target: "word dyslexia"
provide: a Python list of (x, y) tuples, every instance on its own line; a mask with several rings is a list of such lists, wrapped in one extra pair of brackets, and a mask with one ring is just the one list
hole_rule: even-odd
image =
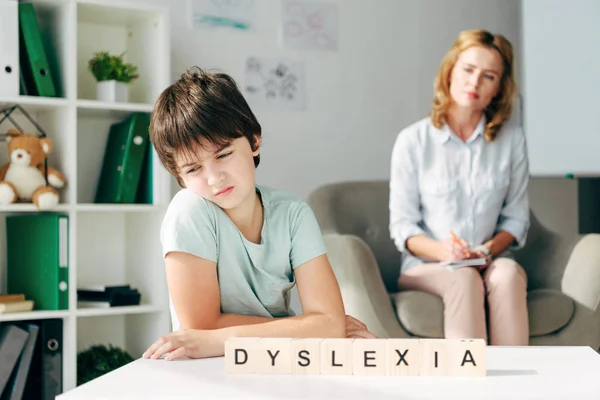
[(237, 374), (363, 375), (414, 376), (486, 376), (485, 352), (486, 346), (484, 339), (423, 339), (419, 338), (399, 339), (321, 339), (267, 338), (232, 338), (225, 343), (225, 367), (227, 373)]

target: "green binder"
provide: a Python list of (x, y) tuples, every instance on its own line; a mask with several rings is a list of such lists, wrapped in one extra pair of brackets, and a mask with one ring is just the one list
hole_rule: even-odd
[(47, 56), (42, 40), (41, 32), (34, 7), (32, 3), (19, 3), (19, 30), (20, 52), (20, 60), (21, 70), (24, 76), (24, 80), (27, 86), (26, 92), (30, 94), (47, 97), (56, 97), (57, 93)]
[(68, 309), (68, 264), (69, 252), (68, 215), (49, 213), (23, 215), (10, 215), (6, 217), (7, 259), (6, 279), (8, 293), (23, 293), (26, 298), (34, 301), (34, 310), (63, 310)]
[(135, 202), (139, 204), (153, 204), (153, 169), (153, 147), (151, 142), (149, 142), (144, 156), (144, 160), (139, 183)]
[(133, 113), (122, 121), (111, 125), (107, 142), (95, 198), (95, 203), (135, 203), (137, 198), (145, 196), (137, 196), (141, 177), (145, 162), (147, 149), (150, 142), (149, 133), (150, 115), (146, 113)]

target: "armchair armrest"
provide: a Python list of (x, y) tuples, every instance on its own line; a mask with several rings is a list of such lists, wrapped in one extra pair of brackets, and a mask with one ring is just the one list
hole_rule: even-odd
[(341, 289), (346, 314), (350, 315), (365, 323), (370, 331), (378, 337), (383, 338), (403, 338), (411, 336), (401, 327), (394, 311), (390, 297), (385, 287), (375, 258), (371, 250), (363, 240), (355, 235), (324, 234), (324, 238), (329, 260)]
[(565, 269), (562, 281), (562, 291), (564, 293), (591, 310), (596, 311), (600, 302), (600, 234), (587, 234), (581, 238), (574, 248)]

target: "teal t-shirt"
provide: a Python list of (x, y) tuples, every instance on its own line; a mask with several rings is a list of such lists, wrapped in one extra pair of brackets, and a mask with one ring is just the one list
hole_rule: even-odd
[[(295, 284), (294, 269), (312, 259), (326, 252), (321, 232), (313, 212), (306, 203), (281, 192), (261, 186), (255, 186), (262, 200), (264, 215), (260, 244), (249, 242), (220, 207), (187, 189), (183, 189), (176, 194), (169, 205), (161, 226), (161, 240), (164, 257), (169, 252), (175, 251), (186, 252), (216, 262), (220, 294), (221, 312), (268, 317), (282, 317), (294, 315), (290, 307), (290, 290)], [(179, 329), (179, 322), (171, 303), (171, 317), (174, 331)]]

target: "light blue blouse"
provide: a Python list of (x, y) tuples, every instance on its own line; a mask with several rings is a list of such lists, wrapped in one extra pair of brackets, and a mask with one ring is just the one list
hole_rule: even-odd
[(485, 142), (483, 134), (486, 120), (482, 118), (471, 137), (465, 142), (459, 139), (447, 125), (439, 129), (433, 126), (431, 119), (427, 117), (402, 130), (398, 135), (392, 151), (389, 206), (390, 218), (390, 234), (396, 246), (403, 254), (401, 273), (411, 267), (426, 261), (415, 257), (405, 246), (406, 240), (411, 236), (423, 234), (439, 241), (447, 239), (452, 231), (473, 246), (483, 244), (501, 230), (511, 233), (517, 239), (512, 249), (521, 248), (525, 243), (530, 224), (528, 192), (529, 166), (525, 136), (521, 128), (514, 123), (508, 123), (501, 128), (493, 142)]

